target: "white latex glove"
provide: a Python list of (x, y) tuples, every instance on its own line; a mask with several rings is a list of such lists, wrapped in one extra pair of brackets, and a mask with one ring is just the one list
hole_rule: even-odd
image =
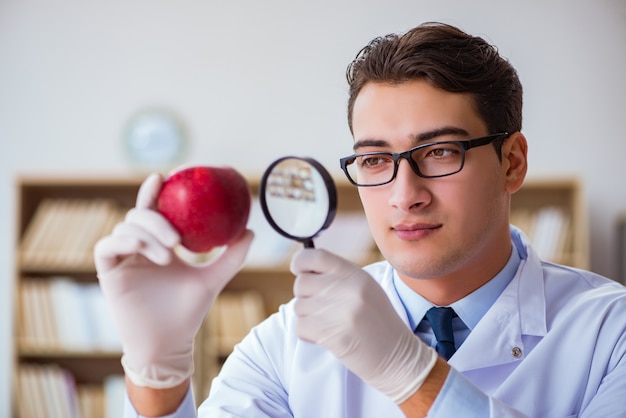
[(172, 251), (181, 239), (178, 232), (161, 214), (154, 210), (156, 200), (162, 184), (161, 175), (153, 174), (146, 178), (139, 190), (135, 207), (129, 211), (124, 221), (116, 226), (112, 234), (101, 239), (95, 246), (94, 255), (99, 281), (121, 339), (123, 349), (122, 364), (126, 374), (135, 385), (156, 388), (169, 388), (180, 384), (193, 374), (193, 340), (216, 297), (242, 266), (253, 237), (252, 231), (246, 231), (238, 241), (230, 245), (218, 259), (209, 265), (199, 266), (186, 264)]
[(303, 249), (292, 258), (291, 270), (297, 277), (294, 285), (295, 309), (298, 336), (304, 340), (321, 345), (342, 361), (346, 367), (370, 385), (385, 394), (398, 405), (418, 390), (434, 366), (437, 356), (436, 352), (417, 338), (397, 314), (387, 296), (377, 282), (361, 268), (335, 255), (320, 249)]

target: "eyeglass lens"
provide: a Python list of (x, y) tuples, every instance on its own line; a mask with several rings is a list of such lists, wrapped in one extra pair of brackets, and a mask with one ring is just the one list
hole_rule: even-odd
[(452, 174), (462, 169), (464, 154), (464, 148), (457, 143), (438, 143), (397, 154), (395, 159), (392, 153), (374, 153), (362, 154), (347, 162), (346, 167), (348, 174), (353, 181), (360, 185), (374, 185), (388, 182), (392, 180), (399, 160), (411, 158), (413, 162), (412, 167), (415, 171), (416, 166), (422, 176), (427, 177), (438, 177)]

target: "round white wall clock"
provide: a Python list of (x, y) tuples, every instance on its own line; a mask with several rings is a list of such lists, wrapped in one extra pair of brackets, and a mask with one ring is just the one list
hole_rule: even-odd
[(124, 134), (125, 147), (129, 156), (133, 162), (140, 165), (156, 167), (169, 165), (177, 161), (181, 156), (184, 148), (185, 136), (181, 121), (172, 113), (164, 110), (153, 109), (141, 111), (130, 119)]

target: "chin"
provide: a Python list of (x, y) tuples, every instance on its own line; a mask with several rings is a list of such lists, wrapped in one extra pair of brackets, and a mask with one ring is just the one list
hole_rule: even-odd
[(431, 251), (427, 248), (417, 248), (413, 246), (410, 248), (396, 248), (383, 252), (381, 252), (387, 261), (401, 274), (407, 277), (417, 279), (425, 279), (445, 276), (459, 267), (459, 261), (464, 258), (460, 253), (452, 248), (444, 246), (439, 247), (445, 250)]

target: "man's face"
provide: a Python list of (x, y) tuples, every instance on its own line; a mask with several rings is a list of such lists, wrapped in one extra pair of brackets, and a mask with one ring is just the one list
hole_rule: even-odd
[[(372, 187), (360, 187), (359, 191), (372, 233), (383, 255), (396, 269), (406, 282), (407, 278), (428, 279), (447, 277), (455, 281), (468, 274), (493, 276), (501, 268), (510, 254), (510, 238), (508, 230), (509, 196), (506, 183), (507, 162), (501, 164), (492, 144), (467, 150), (463, 171), (447, 177), (425, 179), (417, 176), (405, 159), (400, 160), (397, 176), (390, 184)], [(432, 86), (425, 81), (417, 80), (394, 85), (377, 83), (366, 84), (355, 101), (352, 119), (356, 153), (381, 151), (403, 152), (422, 143), (452, 140), (466, 140), (488, 135), (487, 127), (476, 111), (470, 95), (449, 93)]]

